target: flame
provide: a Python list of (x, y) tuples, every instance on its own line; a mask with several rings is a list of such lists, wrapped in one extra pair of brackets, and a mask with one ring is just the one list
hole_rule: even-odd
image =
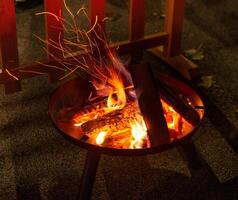
[(107, 104), (107, 108), (112, 111), (114, 110), (123, 109), (126, 104), (126, 95), (123, 83), (122, 81), (117, 74), (112, 74), (112, 78), (108, 80), (109, 84), (113, 86), (113, 90), (110, 91), (108, 97)]
[(101, 131), (98, 135), (96, 139), (96, 144), (101, 145), (102, 145), (104, 141), (107, 134), (107, 132), (103, 131)]
[[(114, 68), (110, 69), (107, 69), (112, 71), (109, 71), (109, 77), (106, 82), (99, 82), (95, 80), (92, 81), (92, 83), (97, 92), (97, 97), (102, 96), (100, 97), (105, 97), (107, 98), (106, 103), (106, 105), (102, 108), (86, 114), (80, 115), (82, 114), (76, 114), (76, 116), (74, 116), (74, 125), (76, 126), (80, 126), (84, 124), (85, 122), (96, 119), (103, 116), (116, 110), (119, 110), (124, 108), (127, 102), (127, 99), (123, 82), (119, 76), (116, 72)], [(89, 100), (91, 97), (90, 95)]]
[(132, 139), (130, 148), (143, 148), (141, 147), (145, 146), (145, 142), (147, 141), (147, 129), (144, 121), (141, 115), (139, 118), (139, 120), (134, 119), (134, 120), (130, 122), (131, 130), (131, 135), (133, 139)]
[[(106, 101), (102, 106), (93, 106), (96, 108), (91, 111), (81, 113), (74, 117), (75, 126), (81, 126), (85, 123), (98, 118), (103, 120), (103, 116), (116, 111), (117, 110), (122, 110), (119, 112), (125, 113), (131, 117), (128, 119), (127, 124), (122, 129), (113, 127), (114, 126), (110, 127), (110, 123), (95, 132), (89, 136), (91, 138), (89, 143), (93, 143), (99, 145), (111, 146), (119, 148), (127, 148), (136, 149), (149, 147), (150, 145), (149, 139), (147, 133), (147, 128), (144, 121), (143, 117), (140, 112), (138, 105), (134, 102), (137, 106), (135, 106), (133, 111), (127, 109), (126, 105), (132, 101), (127, 101), (127, 95), (130, 95), (129, 91), (134, 91), (133, 86), (125, 87), (123, 82), (119, 74), (112, 70), (115, 68), (111, 68), (107, 81), (101, 82), (96, 81), (92, 81), (95, 88), (97, 92), (96, 97), (92, 98), (90, 94), (90, 99), (94, 99), (100, 96), (105, 97)], [(171, 141), (181, 136), (182, 134), (182, 119), (181, 115), (176, 112), (171, 105), (170, 105), (162, 99), (161, 100), (162, 104), (166, 121), (168, 128), (171, 132)], [(106, 136), (108, 140), (107, 144), (104, 144)], [(109, 128), (106, 133), (105, 128)], [(124, 134), (125, 137), (119, 136)], [(109, 118), (114, 116), (112, 114)]]
[[(65, 72), (65, 74), (59, 79), (62, 80), (73, 74), (78, 70), (86, 72), (92, 78), (90, 81), (93, 85), (96, 91), (88, 97), (89, 107), (86, 106), (72, 116), (72, 122), (76, 127), (87, 126), (87, 122), (103, 118), (107, 114), (120, 110), (121, 113), (126, 113), (125, 116), (126, 121), (122, 128), (115, 127), (111, 128), (110, 124), (106, 124), (110, 129), (101, 128), (91, 132), (84, 132), (89, 136), (91, 143), (101, 145), (105, 142), (107, 136), (107, 144), (111, 141), (111, 145), (120, 148), (141, 148), (150, 146), (147, 135), (147, 129), (143, 118), (137, 105), (128, 110), (127, 103), (131, 104), (131, 99), (136, 100), (136, 96), (131, 77), (125, 66), (121, 61), (117, 54), (115, 49), (110, 48), (103, 29), (100, 25), (100, 21), (97, 15), (93, 26), (86, 30), (78, 25), (76, 21), (77, 16), (84, 17), (90, 22), (84, 6), (78, 9), (77, 13), (72, 12), (64, 0), (64, 6), (70, 17), (66, 19), (52, 13), (46, 12), (39, 13), (36, 15), (50, 15), (54, 17), (56, 21), (62, 23), (64, 32), (69, 33), (71, 37), (62, 37), (61, 33), (59, 34), (58, 41), (48, 41), (36, 36), (39, 40), (58, 51), (62, 52), (62, 56), (54, 55), (47, 51), (47, 53), (59, 64), (58, 66), (40, 63), (43, 67), (52, 68)], [(167, 124), (169, 129), (175, 131), (178, 135), (182, 133), (182, 118), (172, 107), (162, 100), (161, 100)], [(22, 71), (22, 73), (31, 73), (42, 74), (42, 70), (38, 72), (36, 71)], [(18, 78), (6, 70), (9, 76), (17, 80)], [(127, 101), (127, 95), (131, 98)], [(101, 101), (96, 102), (97, 98)], [(112, 113), (109, 118), (113, 116)]]
[(169, 129), (174, 130), (178, 132), (180, 132), (181, 131), (179, 126), (182, 119), (181, 115), (174, 110), (172, 106), (168, 105), (165, 101), (161, 100), (165, 116), (168, 128)]

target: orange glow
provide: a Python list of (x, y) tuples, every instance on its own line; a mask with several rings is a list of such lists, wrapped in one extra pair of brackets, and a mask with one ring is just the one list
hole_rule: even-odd
[[(90, 94), (89, 101), (93, 101), (99, 97), (103, 97), (104, 100), (92, 106), (92, 108), (82, 108), (83, 111), (74, 115), (73, 120), (74, 126), (78, 127), (82, 127), (87, 130), (87, 126), (91, 122), (95, 124), (94, 130), (88, 132), (89, 143), (117, 148), (129, 148), (133, 149), (144, 148), (151, 146), (147, 134), (147, 128), (139, 109), (136, 99), (132, 100), (128, 100), (127, 97), (133, 90), (133, 85), (125, 87), (121, 78), (115, 68), (109, 66), (107, 70), (108, 74), (106, 81), (99, 81), (95, 79), (91, 81), (96, 91), (96, 94)], [(185, 122), (180, 115), (174, 110), (172, 106), (168, 105), (165, 101), (161, 99), (164, 114), (170, 134), (170, 140), (172, 141), (182, 136), (183, 126)], [(127, 116), (122, 125), (121, 126), (119, 121), (111, 125), (109, 121), (113, 121), (122, 120), (116, 118), (118, 113), (123, 116)], [(97, 119), (99, 123), (105, 123), (101, 128), (97, 126)], [(107, 138), (105, 143), (106, 136)]]
[(109, 93), (107, 103), (107, 108), (110, 110), (108, 111), (113, 110), (121, 109), (125, 106), (126, 102), (126, 96), (123, 83), (120, 79), (117, 74), (112, 74), (112, 78), (108, 80), (109, 84), (113, 86), (113, 88)]
[[(66, 20), (50, 13), (44, 12), (36, 14), (52, 15), (58, 21), (62, 22), (64, 31), (73, 35), (69, 38), (65, 38), (61, 41), (61, 35), (60, 34), (58, 43), (54, 41), (42, 39), (36, 36), (39, 40), (56, 49), (62, 52), (63, 57), (59, 58), (48, 52), (51, 57), (61, 65), (57, 66), (42, 64), (43, 67), (54, 68), (66, 73), (59, 79), (62, 80), (71, 75), (77, 71), (83, 71), (90, 75), (90, 80), (95, 90), (91, 91), (87, 101), (87, 105), (76, 111), (69, 116), (72, 124), (84, 132), (86, 142), (93, 144), (102, 145), (106, 147), (121, 148), (132, 148), (130, 149), (150, 147), (150, 143), (148, 138), (146, 125), (140, 112), (130, 74), (125, 67), (118, 56), (115, 49), (110, 49), (103, 30), (98, 23), (99, 19), (97, 15), (93, 25), (87, 31), (77, 26), (76, 17), (82, 15), (89, 20), (84, 7), (80, 8), (75, 16), (71, 11), (64, 0), (63, 3), (70, 18)], [(187, 122), (169, 105), (165, 101), (161, 100), (165, 117), (170, 134), (170, 140), (172, 141), (182, 137), (188, 133), (184, 128), (185, 126), (190, 128)], [(16, 79), (18, 78), (6, 71), (11, 76)]]
[(101, 108), (99, 108), (93, 112), (88, 113), (83, 115), (77, 113), (74, 117), (75, 126), (80, 126), (86, 122), (92, 120), (92, 119), (96, 119), (112, 112), (116, 110), (118, 110), (123, 109), (127, 102), (126, 95), (123, 83), (119, 76), (117, 75), (115, 71), (112, 70), (111, 74), (106, 83), (99, 83), (96, 81), (92, 81), (93, 84), (98, 93), (99, 96), (104, 96), (108, 97), (105, 106)]
[[(106, 123), (101, 127), (97, 127), (97, 122), (95, 123), (95, 131), (93, 130), (88, 133), (90, 143), (118, 148), (129, 148), (133, 149), (144, 148), (151, 146), (147, 134), (147, 128), (139, 109), (136, 99), (132, 100), (128, 100), (126, 96), (133, 92), (133, 85), (125, 87), (121, 77), (114, 67), (108, 65), (107, 72), (107, 79), (103, 81), (95, 79), (91, 81), (96, 91), (93, 95), (92, 92), (89, 97), (89, 101), (93, 101), (99, 97), (103, 97), (104, 100), (97, 104), (93, 105), (93, 109), (87, 109), (82, 112), (75, 114), (73, 118), (74, 124), (76, 127), (80, 127), (85, 124), (84, 128), (88, 126), (88, 122), (98, 120), (100, 124), (101, 120)], [(162, 98), (161, 100), (165, 117), (170, 134), (171, 141), (183, 136), (182, 135), (183, 123), (185, 123), (180, 114), (175, 111), (172, 106), (168, 105)], [(112, 125), (107, 121), (108, 119), (113, 120), (114, 117), (117, 122), (117, 114), (114, 113), (118, 113), (123, 116), (127, 116), (124, 124), (119, 126), (119, 121)], [(112, 56), (116, 60), (116, 58)]]
[(131, 143), (131, 147), (132, 149), (137, 148), (142, 148), (144, 145), (145, 141), (147, 141), (147, 129), (144, 121), (142, 117), (140, 116), (139, 115), (140, 120), (134, 120), (131, 122), (130, 122), (132, 139)]
[(161, 100), (167, 123), (168, 128), (174, 130), (178, 132), (180, 131), (179, 128), (180, 130), (179, 126), (180, 122), (182, 119), (181, 115), (176, 112), (173, 108), (174, 107), (170, 106), (162, 100)]
[(101, 145), (102, 145), (104, 141), (107, 134), (107, 132), (103, 131), (101, 131), (98, 135), (96, 139), (96, 144)]

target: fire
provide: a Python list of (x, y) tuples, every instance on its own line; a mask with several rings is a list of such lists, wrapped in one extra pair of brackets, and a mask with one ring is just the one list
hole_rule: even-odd
[(123, 82), (121, 79), (120, 74), (116, 71), (117, 70), (113, 67), (108, 66), (107, 75), (107, 79), (104, 81), (99, 81), (93, 80), (92, 82), (94, 87), (95, 87), (98, 96), (103, 96), (108, 97), (107, 100), (107, 106), (105, 109), (105, 113), (108, 113), (115, 110), (122, 109), (126, 104), (127, 98), (126, 100), (126, 95)]
[(96, 139), (96, 144), (101, 145), (102, 145), (104, 141), (107, 134), (107, 132), (103, 131), (101, 131), (98, 135)]
[[(117, 148), (129, 148), (133, 149), (144, 148), (151, 146), (147, 134), (147, 128), (142, 116), (134, 95), (130, 95), (131, 91), (133, 91), (133, 86), (125, 87), (121, 78), (114, 68), (111, 68), (107, 80), (103, 82), (99, 82), (94, 80), (92, 82), (95, 89), (96, 90), (95, 97), (89, 97), (92, 99), (103, 97), (105, 103), (93, 105), (94, 110), (86, 110), (73, 116), (74, 126), (81, 127), (87, 131), (87, 126), (91, 127), (90, 122), (95, 124), (94, 130), (87, 132), (89, 138), (88, 142), (94, 144)], [(180, 115), (168, 104), (162, 99), (161, 100), (165, 117), (170, 134), (171, 141), (181, 136), (184, 121)], [(97, 125), (103, 122), (102, 128)], [(127, 95), (131, 96), (130, 100), (128, 100)], [(122, 116), (122, 118), (118, 118), (118, 114)], [(120, 121), (124, 121), (121, 126)], [(114, 120), (113, 124), (110, 122)]]
[(174, 130), (178, 132), (181, 132), (181, 123), (182, 119), (181, 115), (176, 112), (173, 108), (173, 107), (169, 105), (162, 100), (161, 100), (163, 108), (165, 115), (166, 120), (168, 128), (171, 130)]
[(147, 129), (144, 121), (142, 117), (140, 115), (140, 121), (138, 120), (134, 120), (131, 122), (130, 122), (132, 139), (130, 147), (133, 149), (136, 148), (141, 148), (147, 144)]
[(74, 117), (75, 126), (80, 126), (84, 124), (86, 122), (91, 120), (96, 119), (112, 112), (116, 110), (119, 110), (124, 108), (127, 102), (127, 100), (124, 86), (123, 82), (117, 73), (113, 70), (116, 70), (112, 68), (110, 72), (109, 77), (105, 82), (99, 82), (95, 80), (92, 81), (93, 85), (97, 92), (97, 97), (106, 97), (107, 99), (105, 105), (101, 108), (96, 109), (94, 112), (92, 112), (85, 114), (76, 114)]
[[(91, 127), (90, 122), (95, 125), (95, 130), (89, 131), (88, 136), (90, 139), (87, 141), (94, 144), (117, 148), (129, 148), (134, 149), (150, 147), (149, 139), (147, 133), (147, 128), (144, 121), (137, 103), (133, 85), (124, 86), (123, 77), (127, 77), (124, 72), (122, 76), (119, 70), (112, 65), (109, 65), (106, 70), (100, 72), (106, 76), (101, 79), (93, 79), (91, 82), (95, 89), (95, 93), (89, 96), (89, 102), (99, 98), (103, 99), (103, 103), (92, 104), (92, 109), (82, 108), (83, 112), (77, 113), (73, 116), (74, 126), (81, 127), (86, 130)], [(176, 139), (182, 136), (184, 120), (181, 115), (176, 112), (170, 104), (161, 99), (165, 117), (170, 134), (171, 141)], [(121, 114), (123, 118), (118, 118)], [(121, 126), (120, 121), (124, 121)], [(117, 59), (111, 55), (114, 60)], [(103, 125), (97, 125), (103, 122)], [(113, 121), (113, 124), (110, 122)]]
[[(51, 41), (46, 41), (38, 37), (40, 40), (62, 52), (63, 56), (62, 58), (50, 54), (54, 60), (58, 62), (60, 67), (48, 65), (44, 65), (44, 67), (55, 68), (65, 72), (66, 74), (60, 78), (61, 81), (77, 71), (83, 71), (90, 75), (92, 84), (95, 90), (91, 93), (88, 99), (88, 104), (79, 111), (78, 108), (70, 117), (74, 126), (83, 130), (86, 136), (87, 142), (94, 144), (117, 148), (144, 148), (150, 146), (147, 134), (147, 129), (136, 100), (136, 96), (134, 91), (130, 74), (125, 67), (117, 55), (115, 49), (110, 49), (105, 35), (98, 22), (97, 16), (93, 26), (88, 30), (80, 29), (75, 20), (79, 15), (83, 15), (86, 19), (90, 19), (87, 15), (84, 7), (80, 8), (75, 15), (69, 9), (64, 1), (65, 8), (71, 17), (72, 22), (53, 15), (57, 21), (61, 21), (64, 25), (65, 32), (73, 33), (71, 38), (64, 38), (64, 41), (59, 40), (59, 44)], [(178, 138), (182, 133), (183, 125), (184, 120), (172, 107), (161, 99), (165, 116), (170, 133), (170, 140)], [(37, 14), (51, 15), (53, 14), (44, 12)], [(78, 52), (83, 53), (79, 59)]]
[(111, 78), (113, 79), (109, 79), (109, 85), (110, 83), (113, 87), (113, 90), (110, 91), (108, 97), (107, 104), (107, 108), (112, 110), (116, 110), (121, 109), (126, 105), (126, 94), (125, 92), (123, 83), (117, 75), (113, 75), (116, 76)]

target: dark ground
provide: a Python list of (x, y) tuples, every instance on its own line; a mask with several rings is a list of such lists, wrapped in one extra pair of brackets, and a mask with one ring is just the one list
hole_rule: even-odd
[[(238, 158), (232, 145), (233, 140), (224, 139), (231, 135), (238, 124), (238, 60), (238, 0), (226, 0), (187, 0), (184, 30), (183, 49), (195, 48), (201, 45), (205, 56), (203, 60), (197, 62), (201, 68), (202, 72), (207, 75), (212, 75), (215, 81), (211, 87), (199, 89), (202, 93), (207, 105), (207, 113), (204, 124), (194, 138), (195, 144), (203, 161), (203, 169), (190, 172), (176, 149), (159, 154), (140, 157), (120, 157), (102, 156), (93, 190), (92, 199), (132, 200), (143, 199), (150, 200), (185, 199), (234, 200), (238, 199)], [(0, 136), (0, 200), (19, 199), (75, 199), (79, 186), (86, 151), (64, 140), (54, 128), (47, 114), (47, 104), (54, 85), (49, 85), (45, 76), (23, 81), (23, 91), (6, 97), (2, 87), (0, 99), (0, 125), (1, 129)], [(34, 13), (43, 7), (26, 11), (18, 11), (17, 17), (18, 21), (19, 51), (21, 63), (29, 63), (44, 56), (41, 44), (33, 38), (32, 33), (40, 35), (44, 34), (43, 18), (34, 16)], [(111, 22), (109, 28), (114, 40), (125, 38), (127, 28), (124, 24), (127, 18), (125, 10), (126, 1), (111, 1), (108, 5), (108, 15), (114, 16), (115, 21)], [(148, 5), (147, 22), (146, 29), (148, 33), (158, 31), (156, 27), (162, 26), (162, 21), (158, 24), (158, 15), (160, 15), (160, 5), (151, 0)], [(165, 66), (152, 56), (146, 53), (146, 59), (150, 61), (156, 70), (164, 70)], [(78, 0), (69, 0), (70, 5), (79, 5)]]

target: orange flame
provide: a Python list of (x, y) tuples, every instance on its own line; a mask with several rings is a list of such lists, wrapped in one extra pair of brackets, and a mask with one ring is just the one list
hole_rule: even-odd
[(122, 81), (117, 74), (112, 74), (112, 75), (111, 79), (108, 80), (109, 84), (113, 86), (113, 89), (109, 92), (108, 96), (107, 105), (108, 109), (113, 111), (114, 110), (122, 109), (126, 104), (126, 95), (123, 83)]
[[(92, 96), (92, 99), (96, 99), (99, 97), (103, 97), (107, 98), (106, 103), (103, 101), (103, 105), (96, 103), (96, 107), (91, 100), (91, 94), (88, 100), (93, 104), (93, 109), (88, 110), (83, 108), (80, 113), (76, 113), (73, 117), (74, 126), (80, 127), (87, 122), (97, 119), (117, 110), (122, 110), (124, 107), (130, 118), (126, 123), (127, 125), (120, 130), (116, 130), (117, 134), (110, 129), (106, 132), (102, 130), (96, 131), (94, 135), (90, 135), (94, 144), (102, 145), (105, 141), (105, 137), (113, 137), (113, 134), (118, 136), (119, 143), (126, 143), (126, 148), (142, 148), (150, 145), (147, 136), (147, 129), (145, 123), (141, 114), (139, 114), (139, 108), (135, 105), (135, 110), (131, 111), (133, 114), (138, 113), (134, 118), (130, 114), (125, 107), (127, 103), (127, 94), (136, 99), (135, 90), (134, 92), (130, 74), (125, 67), (118, 56), (115, 48), (114, 50), (110, 48), (102, 28), (98, 22), (98, 17), (97, 15), (93, 26), (87, 30), (81, 29), (77, 24), (75, 20), (81, 13), (90, 22), (89, 18), (85, 10), (84, 6), (79, 9), (75, 16), (69, 8), (64, 0), (63, 2), (66, 10), (70, 17), (69, 21), (50, 12), (41, 12), (36, 15), (51, 15), (58, 21), (62, 22), (64, 31), (73, 35), (72, 37), (61, 39), (61, 35), (60, 33), (58, 42), (54, 41), (47, 41), (36, 36), (39, 40), (56, 49), (57, 50), (62, 52), (63, 58), (59, 57), (52, 54), (46, 50), (49, 55), (57, 62), (58, 62), (60, 67), (46, 64), (42, 64), (44, 67), (57, 69), (66, 73), (59, 79), (62, 80), (71, 75), (78, 70), (82, 70), (90, 74), (93, 79), (91, 81), (97, 92), (97, 96)], [(162, 100), (162, 103), (167, 124), (169, 129), (181, 133), (182, 127), (181, 123), (182, 118), (172, 107)], [(7, 74), (18, 81), (18, 78), (6, 70)], [(43, 72), (27, 71), (21, 71), (25, 73), (41, 73)], [(121, 139), (120, 134), (123, 133), (126, 138)]]
[(181, 119), (182, 118), (180, 114), (175, 111), (172, 106), (169, 105), (162, 100), (161, 100), (165, 116), (168, 128), (174, 130), (178, 132), (180, 131), (179, 124), (180, 124), (179, 122)]
[(143, 148), (141, 147), (145, 146), (145, 142), (147, 141), (147, 129), (144, 121), (142, 117), (143, 116), (139, 116), (139, 120), (134, 119), (134, 120), (130, 122), (132, 139), (130, 148)]
[(106, 83), (105, 82), (99, 83), (98, 82), (94, 80), (92, 81), (93, 85), (97, 91), (98, 96), (103, 96), (107, 97), (107, 102), (106, 106), (93, 112), (87, 114), (81, 115), (80, 114), (75, 116), (74, 118), (75, 124), (73, 125), (78, 126), (80, 126), (86, 122), (97, 118), (117, 110), (123, 109), (125, 107), (127, 100), (124, 86), (123, 81), (122, 81), (117, 73), (112, 68), (110, 73), (110, 77), (108, 79)]
[(101, 145), (102, 145), (104, 141), (107, 134), (107, 132), (103, 131), (101, 131), (98, 135), (96, 139), (96, 144)]

